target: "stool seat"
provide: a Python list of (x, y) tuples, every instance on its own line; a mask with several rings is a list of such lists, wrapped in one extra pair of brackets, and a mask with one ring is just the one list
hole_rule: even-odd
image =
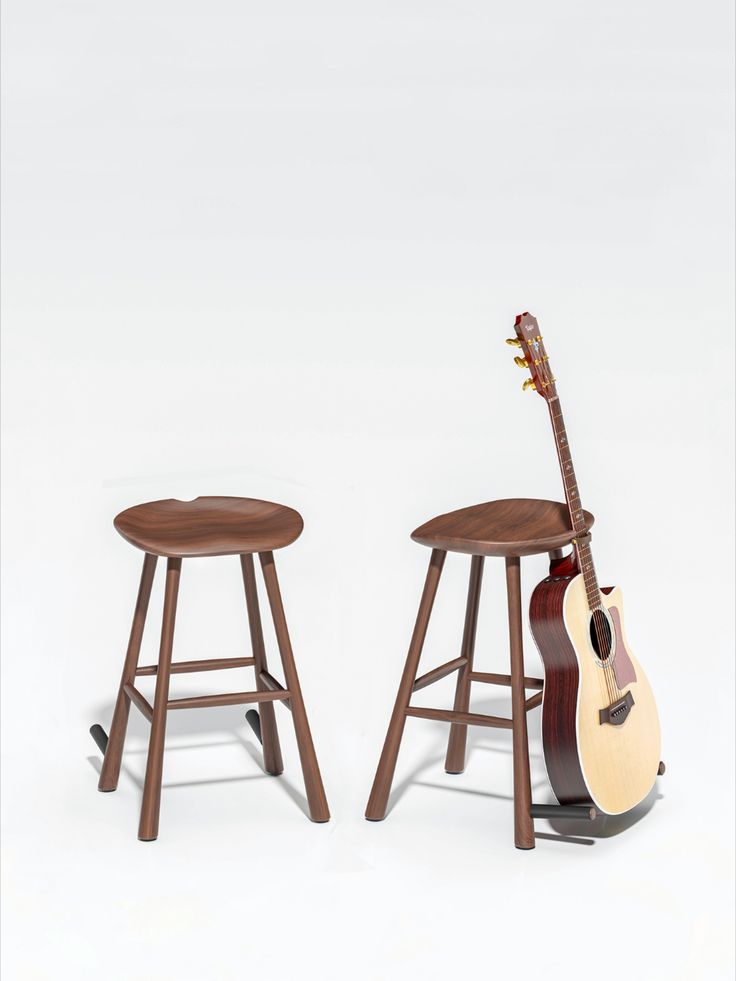
[(152, 555), (176, 558), (269, 552), (289, 545), (300, 536), (304, 523), (298, 512), (284, 505), (250, 498), (215, 496), (185, 501), (174, 499), (161, 500), (134, 506), (118, 514), (114, 521), (115, 528), (128, 542)]
[[(434, 549), (486, 556), (516, 557), (552, 551), (570, 543), (576, 533), (571, 529), (568, 508), (564, 503), (535, 499), (503, 499), (464, 508), (435, 517), (416, 529), (411, 536), (414, 541)], [(584, 514), (586, 531), (593, 525), (594, 516), (585, 510)]]

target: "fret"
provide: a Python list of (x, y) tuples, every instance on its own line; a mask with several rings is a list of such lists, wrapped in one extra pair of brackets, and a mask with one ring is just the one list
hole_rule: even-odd
[[(576, 535), (585, 534), (585, 523), (580, 494), (561, 408), (555, 394), (555, 406), (550, 398), (548, 403), (568, 509), (572, 526)], [(580, 546), (576, 545), (578, 565), (583, 578), (588, 604), (591, 610), (600, 606), (600, 593), (595, 568), (588, 543)]]

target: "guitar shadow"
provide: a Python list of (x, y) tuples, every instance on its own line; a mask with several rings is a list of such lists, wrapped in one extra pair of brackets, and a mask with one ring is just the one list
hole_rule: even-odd
[(642, 820), (664, 796), (661, 792), (657, 781), (645, 799), (629, 811), (618, 815), (599, 814), (593, 821), (584, 821), (552, 818), (547, 820), (557, 834), (553, 836), (549, 835), (542, 837), (568, 837), (575, 832), (580, 832), (582, 825), (586, 834), (595, 839), (612, 838), (628, 830)]

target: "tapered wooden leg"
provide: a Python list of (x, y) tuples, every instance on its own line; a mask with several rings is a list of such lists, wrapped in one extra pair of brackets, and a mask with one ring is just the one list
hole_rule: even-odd
[(155, 840), (158, 835), (163, 759), (172, 652), (181, 563), (181, 558), (168, 558), (167, 566), (165, 593), (162, 628), (156, 685), (143, 796), (138, 836), (140, 840)]
[(416, 621), (394, 707), (365, 815), (368, 820), (378, 821), (385, 819), (387, 806), (408, 708), (430, 617), (446, 554), (443, 550), (433, 549)]
[(531, 786), (525, 699), (520, 574), (520, 558), (509, 556), (506, 560), (506, 572), (510, 645), (513, 754), (515, 846), (521, 849), (530, 849), (535, 847), (533, 820), (530, 813), (531, 801)]
[[(459, 670), (456, 687), (454, 711), (468, 712), (470, 699), (471, 683), (470, 675), (473, 669), (473, 664), (484, 556), (472, 556), (461, 655), (466, 658), (466, 663)], [(467, 732), (467, 725), (452, 723), (450, 730), (445, 766), (446, 772), (454, 774), (462, 773), (465, 767)]]
[[(257, 690), (263, 691), (268, 689), (261, 678), (261, 672), (268, 670), (259, 606), (253, 558), (252, 554), (241, 554), (240, 559), (244, 583), (252, 649), (255, 662), (255, 676)], [(259, 707), (264, 764), (265, 770), (272, 775), (279, 775), (284, 771), (273, 703), (263, 702)]]
[(124, 690), (124, 685), (134, 683), (144, 628), (157, 561), (157, 557), (147, 553), (144, 558), (142, 573), (124, 665), (98, 785), (99, 790), (105, 792), (113, 791), (117, 788), (130, 708), (130, 699)]
[(290, 693), (290, 702), (311, 819), (316, 822), (325, 822), (329, 820), (330, 814), (312, 739), (295, 664), (272, 552), (262, 552), (259, 556), (271, 610), (287, 688)]

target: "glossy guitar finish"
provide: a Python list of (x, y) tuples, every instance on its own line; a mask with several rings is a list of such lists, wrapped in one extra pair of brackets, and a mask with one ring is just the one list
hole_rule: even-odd
[(516, 338), (508, 342), (522, 348), (525, 357), (515, 359), (518, 366), (530, 369), (531, 377), (523, 386), (534, 388), (548, 404), (572, 527), (576, 533), (573, 552), (552, 561), (549, 576), (534, 589), (530, 607), (530, 626), (545, 668), (542, 726), (543, 749), (550, 783), (561, 804), (593, 803), (602, 813), (619, 814), (631, 809), (645, 798), (653, 786), (660, 766), (660, 730), (655, 700), (645, 674), (631, 652), (625, 635), (622, 595), (618, 588), (599, 589), (581, 502), (555, 382), (536, 319), (526, 312), (516, 318)]
[[(589, 635), (590, 614), (582, 575), (549, 577), (536, 586), (530, 604), (530, 626), (546, 671), (542, 710), (542, 739), (548, 775), (559, 803), (592, 803), (602, 812), (613, 815), (627, 811), (644, 799), (654, 784), (660, 760), (660, 734), (657, 709), (649, 682), (629, 648), (624, 628), (622, 592), (617, 588), (600, 594), (601, 603), (618, 621), (611, 658), (613, 674), (629, 680), (617, 687), (613, 701)], [(622, 723), (601, 722), (600, 713), (613, 704), (622, 704), (629, 694), (633, 701)]]

